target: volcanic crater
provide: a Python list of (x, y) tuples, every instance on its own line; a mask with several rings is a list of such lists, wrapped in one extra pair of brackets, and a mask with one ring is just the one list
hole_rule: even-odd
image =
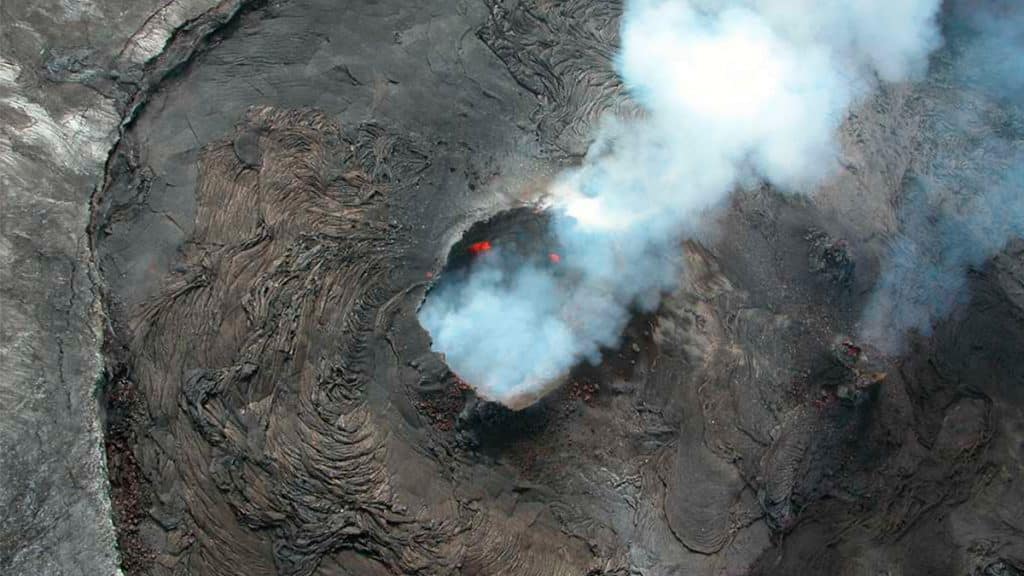
[(621, 9), (619, 2), (365, 2), (342, 11), (326, 0), (255, 4), (194, 46), (187, 63), (145, 72), (155, 81), (114, 150), (90, 228), (109, 313), (106, 354), (112, 377), (107, 446), (124, 567), (137, 574), (479, 574), (554, 575), (854, 573), (868, 565), (902, 565), (904, 574), (941, 574), (966, 563), (1012, 575), (1024, 556), (1021, 457), (1024, 250), (1018, 241), (969, 275), (969, 297), (929, 335), (911, 335), (909, 353), (891, 357), (856, 339), (858, 321), (876, 281), (908, 172), (929, 170), (940, 145), (921, 143), (907, 160), (901, 142), (919, 139), (930, 115), (916, 107), (947, 90), (940, 77), (917, 86), (882, 91), (842, 128), (854, 164), (815, 198), (789, 196), (768, 185), (737, 191), (711, 215), (716, 232), (679, 243), (686, 272), (654, 312), (633, 314), (616, 349), (604, 351), (602, 363), (575, 367), (552, 392), (518, 412), (480, 398), (443, 361), (416, 316), (424, 301), (492, 253), (510, 249), (555, 268), (547, 214), (516, 194), (563, 168), (579, 165), (590, 130), (605, 112), (629, 107), (611, 61)]
[[(457, 304), (463, 297), (467, 282), (473, 273), (485, 269), (489, 272), (503, 277), (503, 285), (512, 282), (516, 271), (524, 267), (543, 269), (559, 282), (560, 290), (571, 293), (578, 282), (578, 272), (574, 272), (570, 262), (563, 262), (558, 240), (552, 229), (552, 212), (538, 206), (525, 206), (500, 212), (485, 220), (472, 224), (450, 250), (443, 269), (437, 274), (430, 272), (431, 286), (425, 293), (424, 306), (431, 297), (446, 297)], [(632, 373), (640, 350), (638, 331), (652, 322), (654, 315), (636, 310), (620, 345), (603, 351), (600, 364), (581, 360), (578, 365), (547, 381), (524, 387), (524, 392), (500, 399), (488, 397), (476, 390), (481, 400), (497, 402), (513, 410), (521, 410), (536, 403), (546, 395), (567, 382), (574, 382), (570, 393), (589, 400), (595, 395), (598, 381), (610, 382), (613, 374), (623, 378)], [(462, 387), (475, 388), (474, 383), (458, 377), (456, 369), (456, 377)], [(444, 359), (444, 351), (435, 349)]]

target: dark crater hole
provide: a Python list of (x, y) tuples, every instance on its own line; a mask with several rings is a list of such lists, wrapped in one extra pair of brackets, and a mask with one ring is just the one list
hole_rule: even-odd
[[(633, 381), (638, 368), (651, 365), (655, 352), (652, 335), (657, 313), (634, 312), (616, 348), (603, 350), (600, 363), (581, 362), (539, 394), (508, 405), (477, 396), (472, 382), (464, 381), (449, 367), (449, 377), (468, 394), (454, 421), (460, 435), (482, 448), (495, 448), (541, 432), (549, 426), (553, 417), (581, 404), (594, 405), (607, 401), (613, 396), (634, 392)], [(433, 297), (451, 291), (457, 292), (478, 266), (496, 266), (508, 272), (526, 264), (549, 269), (568, 291), (577, 280), (572, 269), (562, 261), (557, 241), (551, 227), (552, 213), (526, 207), (505, 211), (473, 224), (451, 248), (443, 267), (426, 293), (421, 308)], [(445, 355), (437, 353), (443, 363)]]
[(549, 212), (523, 207), (501, 212), (486, 220), (474, 223), (451, 248), (444, 267), (426, 297), (436, 290), (440, 291), (465, 279), (482, 257), (493, 251), (501, 254), (500, 262), (510, 270), (529, 262), (539, 265), (551, 264), (550, 255), (557, 254), (556, 240), (551, 231), (551, 216)]

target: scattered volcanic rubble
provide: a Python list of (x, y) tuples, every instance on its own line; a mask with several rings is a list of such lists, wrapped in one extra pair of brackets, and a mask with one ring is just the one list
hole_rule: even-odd
[(151, 93), (115, 149), (93, 211), (92, 238), (109, 312), (107, 453), (125, 568), (129, 574), (512, 574), (524, 576), (662, 574), (1020, 574), (1024, 567), (1024, 488), (1021, 471), (1024, 322), (1024, 246), (1016, 242), (969, 277), (970, 298), (929, 336), (911, 335), (907, 354), (889, 357), (853, 335), (877, 274), (891, 217), (850, 221), (847, 202), (864, 213), (889, 214), (908, 162), (899, 138), (913, 139), (919, 122), (914, 106), (928, 88), (901, 87), (882, 91), (843, 128), (850, 156), (861, 162), (812, 199), (787, 196), (769, 186), (737, 191), (715, 216), (716, 232), (680, 244), (686, 277), (655, 311), (634, 313), (617, 348), (573, 369), (546, 394), (512, 409), (478, 397), (437, 355), (416, 316), (425, 298), (488, 253), (511, 246), (557, 268), (562, 257), (548, 248), (539, 196), (553, 171), (578, 162), (592, 123), (609, 109), (628, 108), (611, 63), (621, 5), (617, 2), (543, 1), (400, 4), (389, 0), (338, 10), (335, 2), (307, 0), (268, 4), (242, 12)]

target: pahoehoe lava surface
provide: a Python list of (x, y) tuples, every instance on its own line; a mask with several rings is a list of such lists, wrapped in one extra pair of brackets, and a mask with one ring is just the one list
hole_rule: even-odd
[(842, 128), (852, 165), (814, 199), (791, 199), (767, 187), (737, 194), (718, 216), (718, 234), (683, 244), (687, 278), (654, 314), (637, 317), (601, 365), (577, 368), (562, 388), (518, 414), (476, 400), (432, 351), (415, 312), (461, 235), (478, 221), (529, 203), (554, 171), (579, 159), (592, 123), (606, 110), (630, 111), (611, 65), (621, 7), (618, 2), (357, 2), (340, 10), (334, 1), (304, 0), (258, 6), (239, 15), (148, 96), (108, 164), (107, 184), (93, 209), (94, 242), (111, 318), (107, 350), (112, 373), (108, 451), (126, 569), (139, 574), (796, 574), (800, 573), (1019, 574), (1024, 556), (1024, 488), (1021, 463), (1024, 434), (1024, 248), (1018, 242), (971, 274), (971, 296), (930, 338), (915, 338), (905, 358), (885, 358), (865, 343), (846, 343), (878, 273), (883, 237), (896, 227), (893, 210), (911, 174), (932, 169), (938, 145), (924, 140), (919, 127), (932, 120), (927, 101), (943, 90), (942, 80), (884, 90)]

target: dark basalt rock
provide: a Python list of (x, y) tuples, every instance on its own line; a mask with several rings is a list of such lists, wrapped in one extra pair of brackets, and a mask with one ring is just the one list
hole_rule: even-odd
[[(738, 194), (715, 217), (720, 233), (680, 246), (687, 274), (655, 313), (637, 316), (601, 365), (580, 367), (551, 395), (520, 413), (479, 399), (447, 369), (415, 317), (422, 300), (473, 265), (468, 246), (485, 239), (537, 260), (548, 254), (547, 215), (527, 208), (555, 171), (578, 160), (589, 139), (588, 129), (605, 111), (631, 112), (611, 64), (621, 3), (607, 2), (356, 3), (340, 12), (334, 2), (299, 0), (245, 12), (202, 57), (176, 68), (171, 82), (161, 76), (115, 155), (94, 212), (95, 253), (110, 294), (111, 343), (139, 400), (117, 437), (136, 462), (110, 470), (120, 480), (135, 479), (131, 555), (156, 557), (152, 574), (577, 574), (862, 573), (864, 558), (878, 558), (877, 572), (968, 573), (994, 566), (990, 551), (963, 558), (951, 552), (994, 540), (1007, 567), (1019, 552), (1019, 527), (996, 518), (1019, 499), (1019, 483), (996, 472), (1019, 465), (1019, 380), (1021, 251), (1012, 246), (972, 278), (971, 299), (903, 358), (877, 356), (868, 342), (847, 342), (878, 272), (878, 218), (850, 223), (837, 214), (852, 197), (867, 214), (891, 214), (891, 191), (862, 173), (836, 184), (839, 193), (810, 201), (784, 196), (768, 186)], [(905, 155), (891, 151), (893, 134), (917, 125), (903, 98), (884, 92), (849, 124), (881, 173), (902, 173)]]
[(247, 167), (253, 168), (261, 166), (262, 152), (259, 145), (259, 134), (254, 132), (244, 132), (233, 140), (233, 148), (236, 156), (241, 163)]
[(1024, 573), (1024, 569), (1020, 568), (1015, 562), (1003, 560), (998, 560), (986, 566), (980, 573), (981, 576), (1020, 576)]
[(829, 282), (841, 287), (849, 287), (854, 280), (855, 264), (848, 251), (848, 246), (845, 240), (833, 238), (825, 232), (813, 227), (805, 237), (809, 244), (808, 256), (809, 260), (809, 269), (813, 272), (820, 275)]

